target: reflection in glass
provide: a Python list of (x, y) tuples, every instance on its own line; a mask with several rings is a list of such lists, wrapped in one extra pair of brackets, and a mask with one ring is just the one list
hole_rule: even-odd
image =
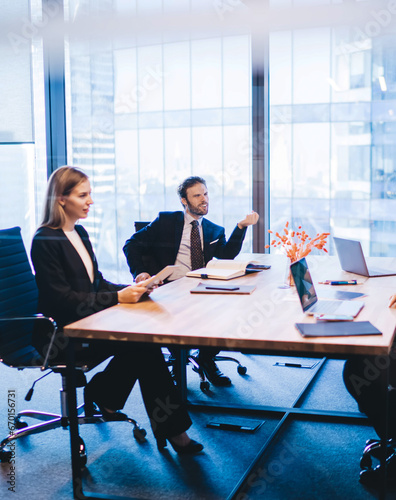
[[(152, 35), (150, 41), (124, 37), (106, 42), (99, 40), (85, 41), (70, 39), (66, 47), (67, 124), (69, 132), (68, 162), (84, 169), (91, 177), (94, 202), (89, 218), (84, 222), (92, 238), (100, 265), (108, 279), (118, 282), (128, 282), (131, 278), (121, 248), (132, 233), (134, 220), (152, 220), (160, 210), (181, 210), (176, 191), (178, 184), (188, 175), (200, 175), (207, 179), (210, 198), (209, 220), (225, 226), (228, 237), (236, 223), (252, 210), (251, 143), (251, 87), (250, 36), (239, 33), (234, 36), (174, 33)], [(88, 12), (92, 15), (105, 9), (116, 14), (127, 15), (168, 12), (192, 12), (197, 8), (215, 14), (212, 3), (173, 1), (118, 2), (99, 5), (93, 0), (82, 3), (75, 0), (67, 0), (65, 13), (72, 19)], [(244, 251), (251, 251), (251, 230), (244, 244)]]
[(280, 230), (288, 219), (294, 227), (301, 225), (309, 231), (323, 232), (331, 230), (333, 235), (361, 240), (366, 255), (396, 256), (396, 235), (393, 225), (396, 196), (396, 159), (395, 152), (396, 112), (394, 100), (396, 89), (395, 50), (395, 30), (382, 30), (371, 37), (355, 27), (338, 27), (329, 29), (297, 30), (270, 34), (270, 179), (271, 229)]
[[(26, 30), (30, 27), (41, 26), (42, 20), (42, 7), (41, 0), (20, 0), (16, 2), (2, 2), (2, 15), (3, 28), (9, 23), (10, 30), (3, 29), (0, 46), (0, 89), (1, 101), (0, 148), (0, 174), (1, 184), (0, 209), (0, 229), (20, 225), (27, 250), (29, 250), (32, 237), (40, 221), (42, 214), (42, 202), (46, 188), (47, 174), (45, 130), (43, 42), (38, 33), (31, 37), (22, 36), (19, 26)], [(15, 21), (20, 19), (25, 22), (22, 26)]]

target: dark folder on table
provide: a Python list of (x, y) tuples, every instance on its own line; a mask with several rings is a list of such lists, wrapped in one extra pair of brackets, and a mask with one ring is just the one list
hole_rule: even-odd
[(381, 335), (382, 333), (373, 325), (368, 321), (361, 321), (357, 322), (347, 321), (328, 321), (330, 322), (306, 323), (296, 323), (295, 326), (303, 337), (319, 337), (342, 336), (371, 335)]

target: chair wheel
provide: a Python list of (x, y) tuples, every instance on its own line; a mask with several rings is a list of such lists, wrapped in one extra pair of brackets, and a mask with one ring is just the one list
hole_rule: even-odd
[(210, 383), (207, 381), (202, 381), (200, 384), (200, 388), (203, 392), (208, 391), (210, 387)]
[(81, 469), (85, 468), (86, 464), (87, 464), (87, 456), (85, 443), (81, 437), (79, 435), (79, 455), (80, 467)]
[(2, 450), (0, 450), (0, 462), (2, 463), (6, 463), (11, 461), (13, 455), (11, 451), (6, 448)]
[(247, 367), (241, 365), (240, 364), (237, 368), (238, 373), (241, 375), (245, 375), (247, 372)]
[(28, 427), (28, 423), (22, 420), (18, 417), (16, 417), (14, 421), (15, 428), (19, 430), (20, 429), (22, 429)]
[(147, 434), (146, 430), (143, 428), (138, 427), (134, 427), (133, 432), (134, 438), (140, 443), (144, 442)]

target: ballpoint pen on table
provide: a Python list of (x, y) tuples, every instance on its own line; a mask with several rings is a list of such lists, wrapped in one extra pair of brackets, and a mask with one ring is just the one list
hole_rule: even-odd
[(322, 282), (318, 282), (319, 284), (332, 285), (360, 285), (363, 283), (358, 283), (357, 280), (339, 280), (341, 281), (333, 280), (326, 280)]

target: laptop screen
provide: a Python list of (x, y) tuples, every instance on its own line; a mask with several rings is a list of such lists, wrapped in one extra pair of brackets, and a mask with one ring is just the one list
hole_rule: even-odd
[(348, 272), (353, 272), (365, 276), (369, 276), (369, 273), (365, 259), (361, 245), (362, 244), (358, 241), (334, 237), (333, 240), (334, 240), (337, 252), (342, 269)]
[(318, 300), (309, 269), (305, 258), (303, 258), (298, 261), (291, 264), (291, 270), (294, 280), (297, 292), (304, 312), (310, 308)]

